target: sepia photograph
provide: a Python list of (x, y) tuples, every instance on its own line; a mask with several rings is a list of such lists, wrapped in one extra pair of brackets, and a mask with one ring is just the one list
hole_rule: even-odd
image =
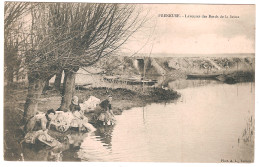
[(255, 48), (256, 4), (187, 4), (170, 3), (166, 4), (154, 3), (104, 3), (82, 2), (48, 2), (4, 1), (3, 42), (4, 63), (3, 68), (4, 79), (3, 84), (3, 161), (48, 161), (85, 162), (144, 162), (197, 163), (255, 163)]

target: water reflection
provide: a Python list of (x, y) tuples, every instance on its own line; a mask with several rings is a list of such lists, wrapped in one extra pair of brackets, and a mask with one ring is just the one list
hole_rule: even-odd
[[(181, 99), (175, 103), (159, 104), (152, 104), (142, 108), (134, 108), (125, 112), (118, 118), (118, 125), (113, 129), (112, 151), (109, 156), (108, 161), (139, 161), (143, 162), (147, 161), (164, 162), (219, 162), (223, 159), (252, 162), (254, 155), (254, 144), (253, 140), (247, 142), (250, 144), (240, 143), (238, 146), (238, 138), (246, 134), (251, 134), (255, 132), (251, 126), (255, 124), (251, 121), (251, 115), (254, 121), (254, 93), (251, 92), (251, 83), (245, 83), (233, 85), (215, 83), (211, 81), (189, 81), (187, 89), (179, 89), (182, 95)], [(248, 117), (248, 111), (253, 111)], [(245, 128), (250, 130), (243, 132)], [(237, 96), (237, 87), (239, 93)], [(254, 84), (252, 88), (254, 91)]]
[(97, 139), (99, 139), (103, 144), (104, 142), (104, 146), (108, 148), (106, 149), (111, 149), (112, 147), (111, 141), (112, 139), (112, 134), (114, 127), (114, 125), (110, 126), (101, 126), (97, 127), (97, 129), (94, 133)]
[(175, 90), (180, 89), (184, 89), (190, 87), (196, 87), (203, 86), (211, 84), (223, 84), (223, 83), (215, 79), (199, 79), (195, 80), (191, 79), (187, 80), (188, 79), (176, 79), (175, 77), (169, 76), (146, 76), (150, 79), (154, 79), (157, 80), (157, 84), (154, 86), (161, 87), (166, 87), (171, 88)]
[(24, 144), (22, 145), (23, 155), (24, 160), (37, 161), (77, 161), (81, 160), (77, 157), (76, 153), (79, 149), (83, 140), (90, 134), (86, 133), (81, 133), (72, 131), (63, 138), (64, 137), (59, 137), (61, 142), (61, 144), (53, 148), (46, 146), (38, 141), (34, 145), (30, 144)]
[(95, 129), (98, 129), (89, 136), (85, 138), (78, 152), (77, 153), (78, 157), (83, 161), (109, 161), (112, 159), (110, 158), (109, 158), (112, 152), (112, 133), (115, 125), (111, 126), (100, 126)]
[(168, 85), (171, 89), (178, 90), (187, 88), (191, 88), (192, 86), (192, 88), (204, 86), (209, 85), (213, 85), (220, 84), (222, 83), (216, 80), (175, 80), (177, 81), (172, 81), (168, 83)]
[(254, 113), (249, 110), (248, 113), (248, 114), (245, 118), (245, 128), (243, 130), (242, 134), (238, 139), (238, 143), (243, 142), (245, 143), (243, 144), (250, 145), (254, 144), (254, 140), (255, 126)]
[(81, 145), (85, 138), (86, 138), (91, 134), (85, 133), (73, 132), (66, 136), (67, 141), (66, 139), (62, 144), (62, 147), (63, 161), (80, 161), (80, 158), (78, 158), (77, 152), (80, 148)]
[(254, 158), (254, 91), (255, 87), (254, 83), (241, 83), (233, 85), (224, 84), (211, 80), (178, 80), (167, 83), (168, 87), (177, 90), (182, 94), (181, 98), (174, 102), (168, 103), (153, 104), (124, 111), (122, 115), (117, 116), (117, 124), (114, 126), (99, 126), (95, 132), (82, 134), (77, 132), (71, 133), (63, 140), (61, 147), (54, 149), (28, 147), (24, 149), (25, 153), (25, 160), (79, 161), (125, 161), (129, 162), (133, 161), (138, 162), (220, 162), (225, 159), (247, 162), (252, 162)]

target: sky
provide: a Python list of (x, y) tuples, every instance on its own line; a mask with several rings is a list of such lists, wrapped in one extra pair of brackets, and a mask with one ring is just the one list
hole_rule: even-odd
[[(255, 5), (209, 5), (175, 4), (139, 4), (145, 14), (148, 12), (149, 20), (143, 28), (138, 32), (134, 36), (124, 47), (130, 52), (138, 51), (142, 53), (148, 53), (152, 51), (152, 53), (181, 54), (209, 54), (242, 53), (255, 53)], [(158, 17), (159, 14), (180, 14), (181, 17)], [(187, 18), (187, 15), (200, 16), (200, 18)], [(219, 18), (208, 18), (209, 15), (216, 16), (216, 14)], [(220, 15), (227, 16), (229, 18), (220, 18)], [(238, 18), (231, 18), (230, 15), (240, 17)], [(202, 14), (208, 17), (206, 18), (201, 18)]]

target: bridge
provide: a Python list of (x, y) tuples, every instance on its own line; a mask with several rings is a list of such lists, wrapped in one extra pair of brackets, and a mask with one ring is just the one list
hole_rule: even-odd
[(152, 67), (153, 66), (156, 69), (157, 73), (161, 75), (166, 75), (167, 70), (163, 68), (161, 64), (154, 58), (144, 57), (140, 58), (142, 57), (138, 57), (133, 60), (134, 67), (138, 70), (141, 75), (144, 75), (144, 70), (148, 70), (145, 68), (147, 67), (147, 63), (150, 63)]

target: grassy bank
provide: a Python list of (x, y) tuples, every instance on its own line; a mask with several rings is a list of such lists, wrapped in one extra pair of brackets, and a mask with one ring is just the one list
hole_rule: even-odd
[(86, 90), (82, 90), (77, 92), (76, 94), (79, 98), (80, 99), (85, 100), (91, 95), (103, 100), (108, 96), (106, 95), (111, 95), (113, 96), (112, 107), (113, 105), (113, 110), (115, 114), (119, 115), (121, 114), (123, 110), (125, 110), (129, 109), (133, 107), (141, 107), (154, 102), (160, 102), (177, 99), (180, 95), (175, 91), (171, 90), (165, 90), (161, 88), (152, 88), (148, 90), (145, 91), (147, 92), (138, 92), (130, 90), (123, 88), (117, 88), (115, 89), (111, 88), (100, 87), (96, 88), (90, 88)]
[[(87, 100), (90, 96), (94, 96), (104, 101), (108, 94), (113, 96), (113, 100), (112, 104), (113, 110), (116, 115), (120, 115), (123, 110), (129, 109), (133, 107), (141, 107), (151, 103), (167, 101), (177, 99), (180, 95), (175, 91), (170, 90), (166, 90), (159, 88), (152, 88), (143, 93), (122, 88), (117, 88), (115, 89), (103, 87), (95, 87), (93, 88), (89, 88), (85, 90), (77, 90), (76, 94), (79, 98), (81, 102)], [(27, 89), (18, 85), (17, 86), (5, 87), (4, 106), (4, 153), (5, 160), (21, 160), (21, 151), (22, 151), (20, 142), (23, 138), (23, 133), (21, 121), (23, 116), (23, 109), (27, 93)], [(56, 109), (60, 106), (61, 98), (60, 94), (55, 91), (49, 90), (43, 95), (39, 102), (38, 110), (44, 112), (51, 108)], [(50, 131), (50, 135), (51, 134), (57, 138), (61, 138), (67, 133), (63, 134), (54, 131)], [(87, 115), (90, 119), (93, 113)]]

